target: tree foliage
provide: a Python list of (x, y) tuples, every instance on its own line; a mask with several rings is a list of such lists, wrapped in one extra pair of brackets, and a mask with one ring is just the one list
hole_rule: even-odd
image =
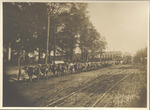
[(137, 51), (133, 58), (134, 63), (145, 63), (146, 65), (147, 59), (147, 47), (145, 47), (145, 48)]
[(46, 52), (47, 30), (47, 26), (48, 22), (47, 17), (49, 13), (50, 15), (50, 29), (49, 54), (52, 50), (58, 54), (63, 55), (67, 57), (69, 56), (72, 61), (73, 57), (74, 51), (78, 46), (83, 54), (95, 53), (95, 52), (99, 51), (99, 52), (104, 50), (106, 46), (106, 42), (102, 36), (100, 34), (95, 28), (91, 22), (88, 15), (87, 8), (87, 4), (85, 3), (65, 3), (61, 2), (61, 3), (57, 2), (47, 3), (22, 3), (24, 2), (19, 3), (15, 2), (16, 3), (9, 3), (5, 2), (3, 5), (3, 15), (4, 13), (3, 19), (4, 37), (3, 35), (4, 41), (4, 45), (6, 48), (10, 42), (13, 50), (17, 52), (23, 49), (26, 53), (35, 51), (38, 47), (39, 49), (39, 55)]

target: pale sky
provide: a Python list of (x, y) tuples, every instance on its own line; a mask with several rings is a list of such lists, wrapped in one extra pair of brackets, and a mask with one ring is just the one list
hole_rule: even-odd
[(145, 48), (148, 44), (147, 45), (149, 34), (149, 2), (137, 2), (139, 1), (133, 2), (128, 1), (124, 2), (120, 1), (121, 2), (100, 2), (90, 3), (88, 4), (88, 8), (90, 19), (98, 31), (99, 32), (100, 32), (102, 36), (105, 36), (107, 43), (107, 50), (113, 51), (114, 50), (118, 51), (129, 52), (132, 54), (133, 54), (138, 50), (142, 48)]

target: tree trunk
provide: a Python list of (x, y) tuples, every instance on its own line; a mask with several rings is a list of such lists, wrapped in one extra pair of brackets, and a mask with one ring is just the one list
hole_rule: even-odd
[(18, 82), (21, 76), (21, 66), (19, 66), (19, 71), (17, 80)]
[(68, 50), (66, 50), (65, 57), (66, 57), (66, 61), (68, 61)]
[(100, 61), (102, 61), (102, 52), (100, 52)]
[(55, 64), (55, 60), (56, 48), (56, 36), (55, 35), (56, 25), (54, 25), (54, 27), (52, 29), (52, 34), (53, 32), (52, 36), (53, 40), (53, 45), (52, 43), (53, 47), (53, 64)]
[(83, 49), (81, 49), (81, 59), (83, 62), (83, 58), (84, 54), (83, 56), (84, 52), (83, 54)]
[(92, 62), (94, 59), (94, 52), (92, 50)]
[(70, 51), (70, 58), (72, 62), (73, 60), (73, 48), (71, 48)]
[(53, 55), (53, 61), (55, 65), (55, 48), (54, 46)]
[(86, 61), (88, 61), (88, 52), (86, 52)]
[(17, 81), (19, 81), (21, 74), (21, 61), (22, 55), (20, 53), (22, 52), (19, 52), (18, 63), (19, 70), (18, 75)]
[(52, 59), (51, 61), (51, 48), (49, 48), (49, 61), (51, 64)]
[(41, 57), (41, 48), (39, 46), (39, 50), (38, 59), (38, 63), (40, 63)]
[(8, 50), (8, 61), (12, 60), (11, 59), (11, 43), (9, 43)]
[(25, 62), (28, 63), (29, 59), (28, 52), (26, 50), (25, 55)]

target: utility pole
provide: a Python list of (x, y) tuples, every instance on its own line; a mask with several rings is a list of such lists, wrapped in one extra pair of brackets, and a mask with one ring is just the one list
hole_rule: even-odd
[(50, 27), (50, 12), (48, 12), (48, 19), (47, 32), (47, 43), (46, 47), (47, 45), (46, 50), (46, 59), (45, 63), (47, 64), (48, 63), (48, 59), (49, 49), (49, 33), (50, 29), (49, 31)]

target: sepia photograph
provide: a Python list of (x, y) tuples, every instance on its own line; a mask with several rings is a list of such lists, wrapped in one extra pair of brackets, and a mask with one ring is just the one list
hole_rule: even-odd
[(26, 2), (25, 1), (21, 2), (2, 2), (2, 51), (2, 72), (1, 76), (2, 82), (2, 107), (36, 107), (51, 108), (55, 107), (62, 108), (92, 108), (139, 108), (148, 110), (149, 106), (149, 48), (149, 1), (69, 1), (46, 1), (34, 2), (30, 1)]

